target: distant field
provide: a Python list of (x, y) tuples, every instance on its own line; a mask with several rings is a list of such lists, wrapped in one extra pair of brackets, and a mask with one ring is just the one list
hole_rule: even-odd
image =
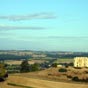
[[(12, 64), (16, 65), (20, 65), (22, 62), (22, 60), (6, 60), (5, 63), (8, 64), (12, 65)], [(42, 63), (46, 61), (47, 60), (31, 60), (27, 62), (30, 64), (38, 63)]]
[(69, 58), (71, 59), (62, 58), (64, 59), (58, 59), (54, 62), (59, 63), (67, 63), (74, 62), (74, 59)]
[[(58, 59), (53, 62), (57, 63), (67, 63), (74, 62), (74, 59), (68, 59), (62, 58), (64, 59)], [(38, 63), (43, 63), (49, 60), (45, 59), (33, 59), (32, 61), (32, 59), (28, 61), (30, 65), (31, 64)], [(5, 63), (8, 64), (13, 65), (11, 64), (16, 65), (20, 65), (22, 62), (22, 60), (6, 60)]]

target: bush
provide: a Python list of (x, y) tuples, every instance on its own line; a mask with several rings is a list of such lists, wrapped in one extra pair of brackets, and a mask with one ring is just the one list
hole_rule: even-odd
[(71, 79), (72, 77), (73, 76), (69, 75), (66, 77)]
[(30, 71), (39, 71), (40, 67), (41, 66), (37, 63), (36, 63), (32, 65), (31, 66)]
[(53, 63), (52, 66), (53, 67), (57, 67), (58, 64), (57, 63)]
[(0, 78), (0, 82), (3, 82), (5, 80), (2, 78)]
[(83, 71), (87, 74), (88, 74), (88, 71)]
[(7, 78), (8, 77), (8, 73), (7, 72), (4, 76), (4, 78)]
[(0, 82), (6, 80), (4, 79), (8, 77), (8, 74), (7, 74), (3, 64), (0, 64)]
[(71, 79), (74, 81), (79, 81), (79, 78), (76, 76)]
[(80, 82), (88, 82), (88, 78), (82, 78), (80, 79), (76, 76), (72, 78), (73, 81)]
[(62, 72), (67, 72), (67, 69), (63, 68), (61, 68), (57, 71)]
[(50, 73), (48, 73), (48, 76), (52, 76), (52, 74)]

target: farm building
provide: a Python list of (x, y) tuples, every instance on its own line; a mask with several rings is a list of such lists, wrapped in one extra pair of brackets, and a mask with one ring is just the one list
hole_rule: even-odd
[(75, 57), (74, 60), (74, 67), (88, 67), (88, 57)]

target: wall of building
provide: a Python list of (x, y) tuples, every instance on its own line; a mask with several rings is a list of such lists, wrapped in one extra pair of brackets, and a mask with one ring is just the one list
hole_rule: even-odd
[(74, 67), (88, 67), (88, 57), (75, 57), (74, 60)]

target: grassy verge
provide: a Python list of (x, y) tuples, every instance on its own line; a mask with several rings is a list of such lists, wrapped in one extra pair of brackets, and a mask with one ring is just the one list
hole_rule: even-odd
[(35, 87), (26, 86), (18, 84), (12, 83), (6, 83), (9, 85), (18, 87), (27, 88), (33, 88)]

